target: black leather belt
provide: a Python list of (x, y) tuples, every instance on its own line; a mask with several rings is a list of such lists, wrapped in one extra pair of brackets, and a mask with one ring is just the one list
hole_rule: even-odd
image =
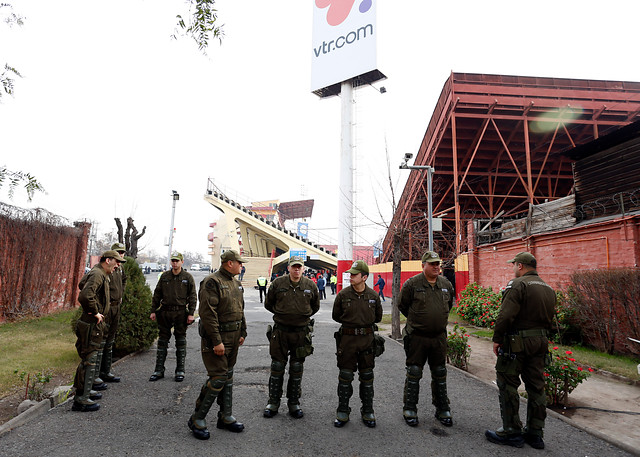
[(375, 330), (371, 327), (344, 327), (343, 325), (342, 330), (342, 334), (345, 335), (365, 335), (372, 334)]

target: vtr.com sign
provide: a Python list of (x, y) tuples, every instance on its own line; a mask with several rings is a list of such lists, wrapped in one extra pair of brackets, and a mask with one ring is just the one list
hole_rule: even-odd
[(341, 82), (376, 69), (376, 0), (313, 0), (312, 76), (311, 89), (313, 91)]

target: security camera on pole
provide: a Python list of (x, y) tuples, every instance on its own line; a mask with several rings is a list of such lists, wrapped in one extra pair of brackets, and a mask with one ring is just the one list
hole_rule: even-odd
[[(338, 95), (341, 97), (341, 138), (338, 234), (338, 291), (342, 289), (345, 279), (343, 275), (351, 266), (353, 260), (353, 221), (354, 215), (353, 200), (353, 175), (354, 171), (353, 156), (354, 139), (353, 132), (354, 90), (356, 86), (370, 85), (387, 77), (377, 69), (376, 46), (377, 31), (376, 24), (376, 0), (366, 2), (354, 3), (350, 9), (335, 7), (327, 1), (325, 7), (319, 7), (317, 2), (313, 2), (312, 79), (311, 85), (312, 92), (322, 98)], [(386, 88), (376, 89), (381, 93), (386, 93)], [(347, 276), (345, 285), (349, 286), (349, 281)]]

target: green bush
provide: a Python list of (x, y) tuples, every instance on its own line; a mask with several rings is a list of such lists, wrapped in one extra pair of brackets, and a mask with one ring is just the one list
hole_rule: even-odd
[(119, 356), (149, 348), (157, 336), (157, 324), (149, 318), (151, 308), (152, 294), (140, 267), (133, 258), (127, 257), (127, 261), (123, 266), (127, 278), (121, 310), (121, 316), (114, 346), (114, 350)]
[(467, 370), (468, 368), (468, 362), (471, 352), (471, 348), (468, 342), (469, 336), (466, 332), (465, 328), (455, 324), (453, 330), (448, 333), (447, 340), (447, 362), (460, 369)]
[(493, 292), (491, 287), (486, 288), (481, 286), (474, 282), (472, 282), (465, 287), (461, 294), (461, 298), (457, 307), (457, 314), (472, 325), (480, 327), (493, 328), (500, 308), (501, 300), (501, 294)]
[(572, 356), (572, 351), (568, 350), (561, 354), (556, 346), (550, 349), (551, 361), (550, 365), (545, 367), (545, 390), (548, 405), (558, 405), (563, 404), (566, 400), (568, 395), (583, 381), (588, 378), (593, 370), (592, 368), (584, 369), (576, 363), (576, 361)]
[(581, 333), (580, 328), (576, 323), (577, 321), (576, 308), (572, 305), (570, 297), (561, 291), (556, 291), (556, 313), (554, 317), (550, 339), (561, 344), (581, 343)]
[[(151, 307), (152, 293), (139, 266), (132, 257), (127, 257), (127, 262), (123, 265), (125, 274), (127, 278), (121, 310), (120, 321), (114, 345), (114, 354), (121, 356), (140, 350), (149, 348), (157, 336), (157, 323), (149, 318)], [(75, 324), (83, 312), (80, 306), (71, 319), (71, 328), (75, 333)]]

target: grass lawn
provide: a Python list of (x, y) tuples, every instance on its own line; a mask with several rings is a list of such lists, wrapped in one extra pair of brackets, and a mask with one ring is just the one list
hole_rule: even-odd
[[(75, 347), (76, 337), (70, 326), (70, 320), (76, 310), (66, 310), (38, 318), (29, 319), (14, 323), (6, 323), (0, 324), (0, 398), (16, 390), (26, 386), (17, 375), (22, 371), (32, 374), (39, 373), (66, 376), (71, 383), (79, 360)], [(18, 374), (13, 372), (18, 369)]]
[[(637, 366), (640, 361), (636, 358), (619, 355), (611, 355), (589, 348), (577, 345), (572, 346), (568, 345), (556, 345), (561, 352), (568, 351), (573, 352), (572, 356), (579, 364), (624, 376), (633, 380), (640, 380), (640, 375), (638, 372)], [(493, 336), (493, 330), (487, 329), (468, 328), (468, 325), (453, 309), (450, 315), (450, 321), (454, 322), (458, 322), (459, 325), (467, 327), (468, 333), (481, 337), (490, 338)]]
[[(383, 314), (381, 324), (383, 324), (390, 325), (392, 322), (392, 318), (391, 314)], [(403, 324), (406, 322), (406, 317), (401, 314), (400, 315), (400, 323)]]

